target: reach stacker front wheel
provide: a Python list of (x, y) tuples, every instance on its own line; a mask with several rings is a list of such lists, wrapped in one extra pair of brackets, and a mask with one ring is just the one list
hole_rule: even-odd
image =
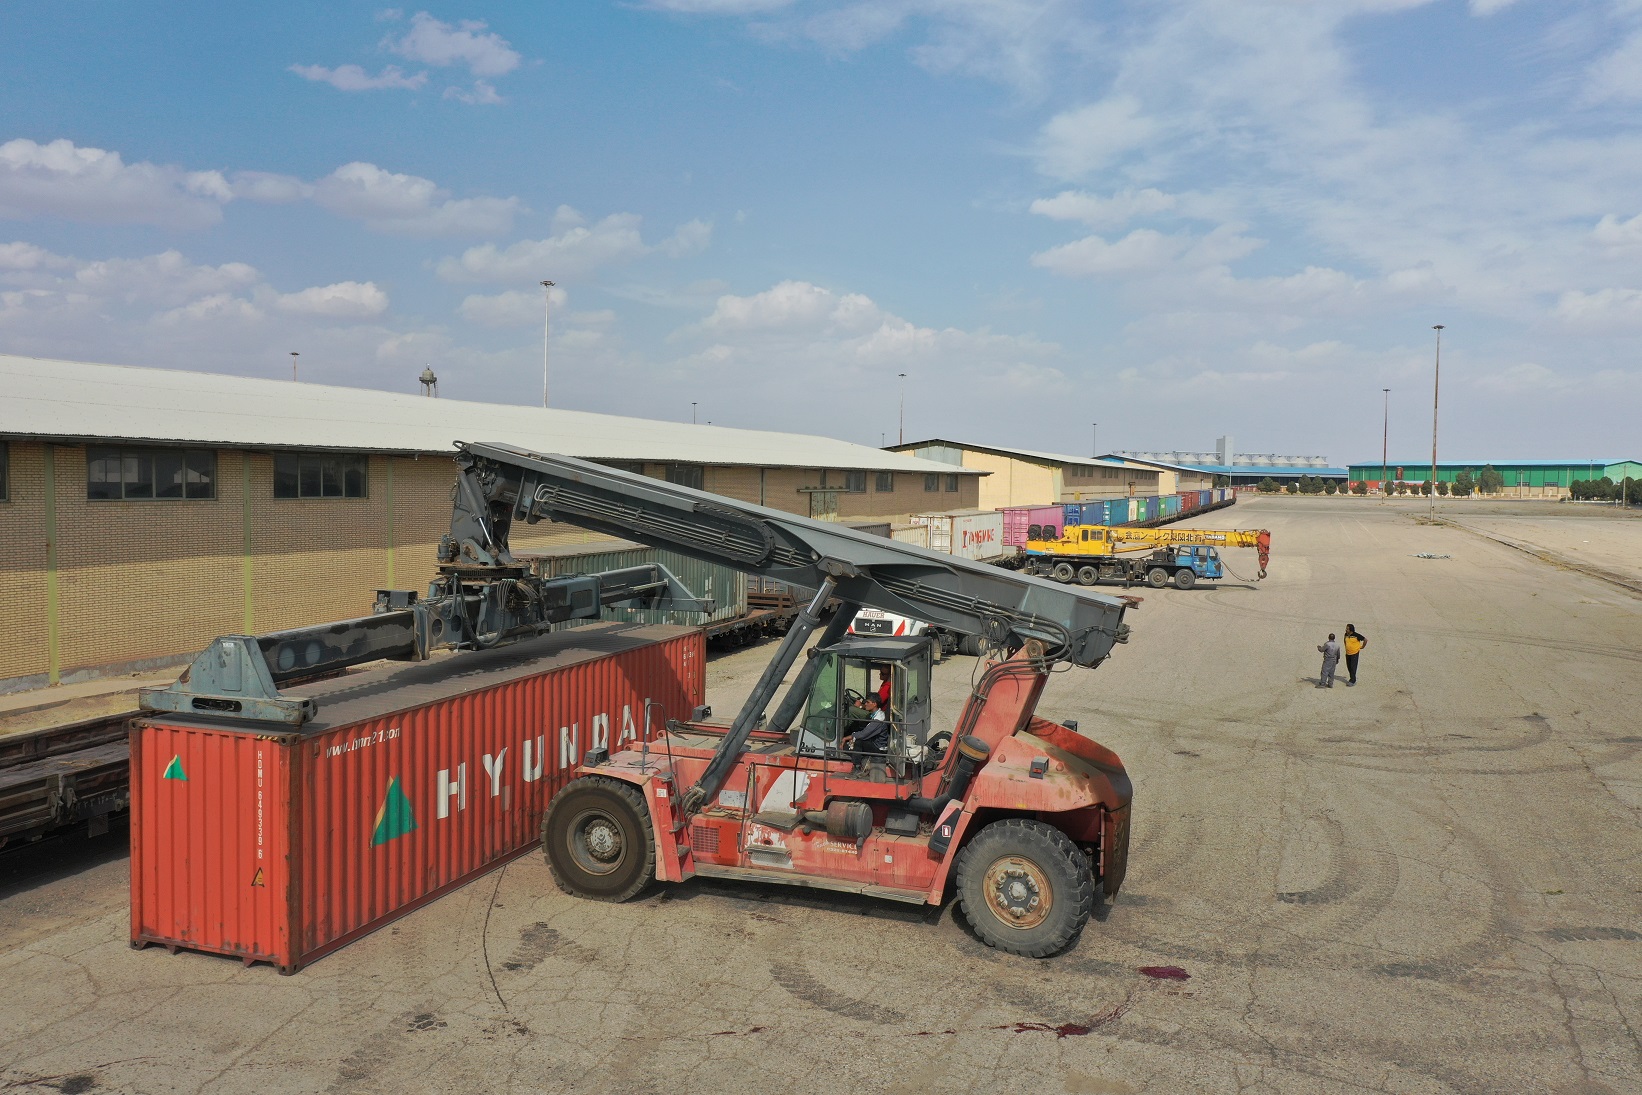
[(1042, 822), (1011, 817), (986, 826), (960, 853), (956, 866), (956, 892), (968, 922), (982, 940), (994, 948), (1026, 957), (1047, 957), (1061, 952), (1073, 941), (1089, 919), (1094, 905), (1094, 882), (1085, 857), (1064, 833)]
[(546, 860), (556, 883), (564, 891), (575, 896), (613, 902), (625, 901), (641, 893), (655, 878), (655, 844), (647, 805), (640, 791), (631, 784), (601, 776), (586, 776), (570, 782), (554, 798), (542, 822), (541, 835)]

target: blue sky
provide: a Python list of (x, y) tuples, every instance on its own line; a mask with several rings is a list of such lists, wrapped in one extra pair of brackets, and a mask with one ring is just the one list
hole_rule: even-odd
[(1205, 448), (1229, 431), (1242, 451), (1323, 454), (1340, 463), (1378, 456), (1382, 388), (1391, 388), (1391, 448), (1409, 455), (1428, 451), (1434, 323), (1443, 323), (1443, 453), (1457, 458), (1637, 457), (1642, 382), (1642, 3), (1521, 0), (1079, 3), (1050, 0), (655, 0), (651, 3), (159, 5), (11, 1), (0, 12), (0, 351), (279, 377), (299, 350), (304, 379), (407, 391), (430, 362), (446, 396), (523, 403), (540, 400), (542, 278), (553, 278), (553, 403), (579, 409), (688, 420), (693, 400), (703, 421), (895, 440), (901, 372), (907, 373), (907, 439), (936, 435), (1084, 453), (1097, 420), (1101, 448)]

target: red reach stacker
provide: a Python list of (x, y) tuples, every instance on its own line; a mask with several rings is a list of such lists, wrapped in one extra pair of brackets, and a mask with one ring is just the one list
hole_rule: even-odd
[[(1129, 633), (1122, 617), (1137, 601), (1055, 583), (583, 461), (495, 444), (459, 444), (451, 530), (439, 547), (440, 574), (427, 593), (383, 590), (371, 616), (269, 635), (220, 637), (172, 687), (144, 692), (142, 706), (160, 716), (245, 722), (289, 734), (316, 718), (318, 698), (280, 687), (371, 660), (424, 658), (437, 646), (479, 651), (538, 635), (567, 620), (598, 618), (601, 606), (704, 607), (659, 565), (543, 580), (511, 555), (508, 535), (516, 524), (557, 520), (808, 590), (804, 607), (734, 719), (716, 722), (705, 704), (687, 712), (647, 703), (632, 733), (576, 740), (567, 726), (556, 743), (566, 781), (539, 818), (546, 861), (562, 889), (587, 898), (621, 902), (653, 884), (703, 876), (817, 887), (918, 904), (940, 904), (954, 892), (977, 935), (998, 949), (1038, 958), (1058, 953), (1076, 939), (1098, 901), (1116, 896), (1126, 871), (1132, 785), (1118, 757), (1077, 730), (1036, 716), (1038, 701), (1053, 669), (1098, 666)], [(850, 623), (863, 606), (924, 621), (984, 652), (985, 663), (956, 725), (938, 726), (933, 714), (933, 638), (849, 635)], [(428, 803), (424, 789), (404, 784), (406, 817), (441, 816), (464, 785), (459, 767)], [(483, 757), (496, 804), (531, 800), (497, 795), (508, 770), (497, 754)], [(553, 734), (542, 711), (535, 765)], [(803, 665), (777, 704), (779, 687), (803, 655)], [(392, 859), (402, 841), (382, 844), (374, 853)]]
[[(542, 818), (542, 843), (553, 877), (570, 894), (611, 902), (632, 898), (652, 884), (701, 876), (807, 886), (937, 906), (953, 891), (979, 937), (996, 948), (1036, 958), (1057, 954), (1076, 939), (1098, 901), (1117, 895), (1126, 869), (1132, 785), (1118, 756), (1067, 725), (1037, 717), (1036, 708), (1051, 671), (1059, 665), (1094, 667), (1129, 635), (1122, 616), (1135, 599), (1095, 594), (585, 462), (498, 445), (464, 444), (451, 533), (441, 546), (445, 564), (473, 574), (512, 565), (507, 533), (515, 522), (561, 521), (812, 589), (813, 594), (733, 721), (715, 721), (706, 709), (666, 720), (664, 733), (617, 751), (592, 749)], [(863, 605), (923, 619), (979, 640), (990, 654), (957, 725), (940, 729), (932, 718), (932, 640), (848, 635), (849, 623)], [(783, 678), (804, 653), (809, 655), (780, 703), (769, 713)], [(824, 611), (839, 606), (823, 629)]]

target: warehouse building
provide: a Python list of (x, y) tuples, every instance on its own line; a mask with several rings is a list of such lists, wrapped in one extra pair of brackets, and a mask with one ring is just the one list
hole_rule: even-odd
[[(221, 634), (257, 634), (365, 613), (377, 588), (424, 589), (436, 572), (435, 550), (449, 523), (453, 441), (493, 441), (584, 458), (824, 521), (893, 521), (920, 512), (977, 507), (981, 472), (828, 438), (647, 420), (564, 410), (496, 405), (291, 382), (0, 355), (0, 610), (8, 623), (0, 654), (0, 692), (174, 663)], [(544, 524), (515, 531), (514, 547), (530, 551), (596, 537), (566, 526)]]
[[(1439, 462), (1436, 466), (1436, 481), (1452, 484), (1459, 472), (1469, 471), (1474, 479), (1483, 468), (1490, 466), (1500, 473), (1504, 483), (1502, 491), (1504, 497), (1560, 499), (1568, 497), (1571, 485), (1577, 481), (1595, 481), (1606, 477), (1617, 483), (1625, 478), (1642, 478), (1642, 462), (1631, 460), (1605, 461), (1485, 461)], [(1349, 476), (1352, 486), (1364, 482), (1370, 492), (1380, 492), (1384, 482), (1422, 484), (1431, 478), (1432, 464), (1427, 458), (1423, 463), (1400, 461), (1373, 461), (1349, 465)]]
[(1217, 439), (1215, 451), (1178, 451), (1159, 452), (1121, 451), (1110, 454), (1109, 458), (1182, 467), (1213, 478), (1215, 484), (1246, 488), (1254, 487), (1268, 479), (1283, 487), (1296, 486), (1303, 476), (1336, 481), (1343, 489), (1348, 481), (1348, 469), (1329, 465), (1327, 457), (1315, 455), (1252, 454), (1236, 452), (1233, 438), (1229, 435)]
[(979, 507), (986, 509), (1047, 505), (1106, 498), (1157, 495), (1162, 476), (1158, 468), (1105, 460), (939, 439), (931, 439), (888, 447), (892, 451), (986, 475), (979, 485)]
[(1117, 453), (1103, 455), (1102, 459), (1127, 466), (1155, 470), (1159, 475), (1158, 493), (1164, 495), (1209, 489), (1219, 486), (1229, 485), (1221, 478), (1201, 468), (1153, 460), (1136, 458)]

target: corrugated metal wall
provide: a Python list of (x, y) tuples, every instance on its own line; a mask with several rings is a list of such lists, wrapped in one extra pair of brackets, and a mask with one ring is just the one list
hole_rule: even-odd
[[(653, 563), (663, 565), (695, 595), (714, 598), (717, 603), (713, 613), (625, 609), (605, 609), (603, 619), (650, 624), (671, 624), (698, 626), (739, 617), (747, 612), (747, 574), (726, 566), (706, 563), (668, 551), (643, 547), (624, 547), (590, 552), (528, 556), (534, 569), (544, 577), (558, 577), (599, 572)], [(576, 621), (559, 627), (581, 626), (582, 621)]]

